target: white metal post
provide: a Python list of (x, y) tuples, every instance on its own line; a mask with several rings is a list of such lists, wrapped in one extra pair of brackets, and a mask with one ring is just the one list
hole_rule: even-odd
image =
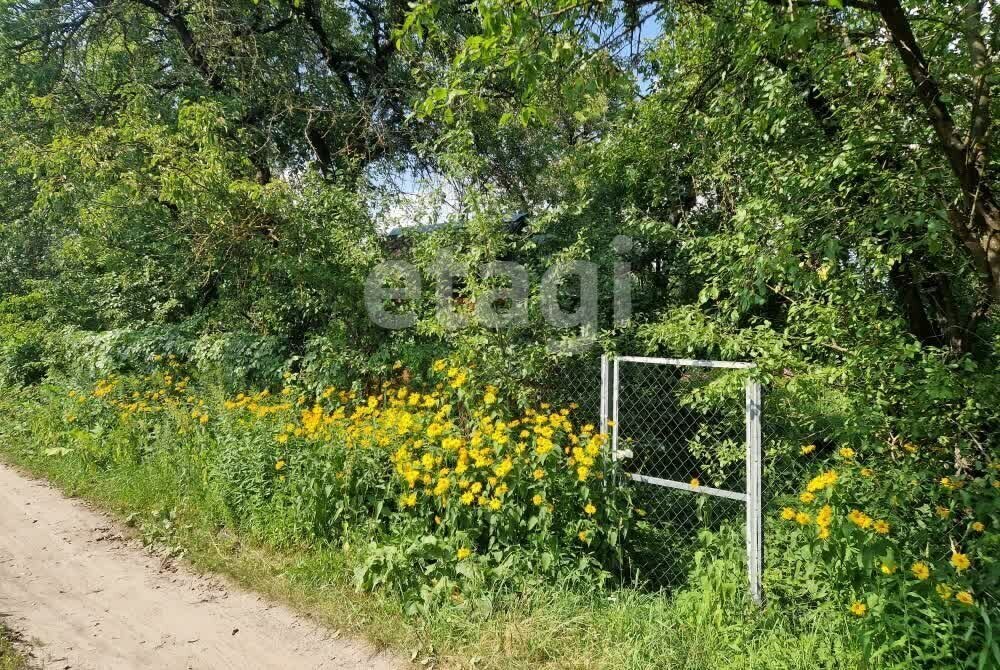
[(746, 442), (747, 446), (746, 469), (746, 537), (750, 594), (753, 601), (759, 605), (763, 602), (761, 581), (762, 565), (761, 475), (761, 383), (748, 378), (746, 385)]
[(612, 423), (611, 427), (612, 433), (612, 460), (618, 462), (618, 446), (619, 424), (619, 382), (620, 378), (619, 373), (619, 358), (615, 357), (613, 364), (612, 401)]
[(610, 388), (610, 380), (609, 359), (607, 354), (602, 354), (600, 361), (601, 371), (600, 411), (600, 434), (608, 435), (609, 406)]

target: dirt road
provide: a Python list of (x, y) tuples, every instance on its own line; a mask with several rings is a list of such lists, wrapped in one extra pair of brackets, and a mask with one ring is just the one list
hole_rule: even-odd
[(0, 616), (5, 625), (37, 643), (32, 651), (41, 667), (80, 670), (171, 668), (223, 669), (387, 669), (399, 666), (385, 654), (377, 654), (363, 643), (334, 639), (330, 632), (301, 616), (216, 580), (195, 575), (178, 566), (165, 570), (161, 561), (134, 542), (125, 541), (109, 518), (67, 498), (43, 482), (33, 481), (0, 463)]

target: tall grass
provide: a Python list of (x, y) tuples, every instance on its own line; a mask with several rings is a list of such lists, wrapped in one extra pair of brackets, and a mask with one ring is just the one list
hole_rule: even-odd
[(352, 584), (364, 538), (349, 537), (334, 544), (312, 541), (280, 546), (267, 542), (269, 524), (282, 524), (281, 517), (257, 517), (254, 528), (236, 528), (212, 483), (200, 469), (171, 450), (156, 451), (140, 462), (96, 465), (74, 454), (52, 451), (60, 445), (58, 412), (27, 394), (0, 398), (0, 411), (9, 418), (0, 425), (0, 456), (35, 475), (49, 479), (68, 493), (94, 501), (134, 527), (136, 534), (163, 551), (185, 559), (198, 570), (226, 574), (240, 585), (285, 602), (347, 634), (360, 635), (417, 662), (435, 661), (439, 666), (490, 669), (564, 668), (791, 669), (871, 667), (843, 612), (823, 607), (792, 617), (775, 606), (756, 611), (733, 583), (742, 579), (738, 562), (713, 561), (686, 590), (669, 595), (644, 593), (628, 589), (584, 592), (566, 585), (524, 580), (517, 589), (498, 588), (412, 616), (391, 592), (359, 593)]

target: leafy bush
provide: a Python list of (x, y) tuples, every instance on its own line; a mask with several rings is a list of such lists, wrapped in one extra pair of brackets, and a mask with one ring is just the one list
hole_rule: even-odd
[(44, 313), (44, 304), (41, 294), (34, 293), (22, 296), (12, 296), (0, 301), (0, 386), (18, 386), (36, 383), (42, 379), (48, 370), (44, 359), (47, 336), (47, 329), (38, 320)]
[(808, 461), (811, 475), (797, 496), (787, 498), (771, 538), (774, 561), (768, 575), (768, 589), (783, 601), (807, 606), (821, 599), (836, 602), (858, 619), (876, 654), (891, 655), (902, 649), (909, 660), (921, 666), (987, 667), (1000, 661), (1000, 652), (991, 618), (1000, 590), (1000, 531), (1000, 463), (984, 454), (955, 463), (957, 451), (943, 444), (918, 445), (899, 438), (861, 448), (841, 447), (829, 455), (819, 455), (814, 444), (801, 447), (801, 458)]

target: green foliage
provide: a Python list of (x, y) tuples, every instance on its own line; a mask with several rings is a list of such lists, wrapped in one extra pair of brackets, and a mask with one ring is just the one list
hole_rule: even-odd
[(0, 388), (38, 383), (45, 375), (47, 370), (45, 358), (46, 341), (48, 337), (48, 329), (38, 320), (45, 312), (43, 297), (37, 293), (23, 296), (12, 296), (0, 301)]
[[(153, 470), (207, 487), (211, 508), (236, 529), (278, 548), (325, 542), (355, 556), (358, 584), (393, 591), (413, 611), (431, 618), (453, 606), (489, 611), (479, 593), (527, 591), (540, 579), (579, 585), (618, 575), (623, 551), (669, 549), (701, 585), (667, 604), (641, 606), (701, 631), (689, 640), (653, 627), (630, 611), (602, 610), (605, 623), (660, 633), (695, 653), (713, 624), (792, 667), (863, 663), (816, 635), (801, 642), (807, 663), (785, 654), (787, 620), (758, 635), (694, 599), (733, 595), (721, 571), (733, 569), (725, 523), (695, 544), (683, 531), (630, 518), (627, 502), (568, 479), (544, 493), (561, 499), (602, 497), (600, 540), (577, 547), (586, 517), (534, 514), (526, 489), (506, 516), (400, 502), (407, 490), (391, 454), (413, 443), (348, 451), (345, 431), (317, 441), (282, 430), (319, 398), (326, 414), (383, 397), (385, 388), (458, 395), (431, 367), (441, 357), (473, 372), (475, 394), (452, 401), (455, 429), (470, 438), (488, 385), (510, 401), (492, 420), (511, 421), (515, 408), (574, 401), (566, 379), (597, 381), (587, 357), (552, 357), (552, 346), (575, 334), (545, 323), (537, 289), (529, 295), (526, 324), (451, 329), (437, 319), (434, 287), (424, 286), (414, 329), (390, 333), (372, 325), (362, 305), (365, 276), (383, 258), (402, 257), (429, 271), (441, 254), (471, 268), (451, 306), (470, 316), (495, 285), (475, 269), (501, 258), (524, 265), (534, 288), (553, 262), (586, 259), (599, 265), (600, 331), (592, 334), (601, 351), (752, 360), (765, 387), (771, 591), (777, 604), (820, 632), (828, 615), (887, 664), (987, 667), (995, 661), (996, 458), (1000, 421), (1000, 273), (997, 169), (991, 158), (1000, 95), (995, 75), (1000, 16), (977, 3), (747, 2), (646, 3), (564, 0), (383, 2), (371, 0), (255, 3), (197, 0), (175, 7), (156, 2), (66, 3), (41, 11), (29, 0), (5, 2), (0, 32), (0, 383), (46, 404), (26, 418), (42, 452), (95, 475)], [(844, 474), (828, 501), (837, 516), (828, 542), (776, 516), (799, 495), (810, 480), (832, 466)], [(926, 561), (937, 580), (955, 547), (975, 566), (944, 585), (973, 593), (973, 607), (906, 581), (911, 562)], [(193, 402), (172, 383), (167, 397), (147, 398), (144, 377), (163, 381), (163, 363), (181, 365), (201, 391)], [(611, 272), (627, 262), (634, 311), (630, 324), (611, 323)], [(252, 402), (281, 408), (246, 423), (226, 401), (293, 386), (294, 398)], [(887, 539), (842, 522), (854, 507), (891, 525)], [(390, 243), (383, 235), (399, 216), (436, 225)], [(156, 533), (175, 532), (172, 498), (156, 505)], [(102, 388), (114, 402), (66, 403), (64, 383), (87, 396)], [(719, 410), (715, 388), (688, 397), (692, 411)], [(870, 478), (836, 460), (840, 448), (851, 448)], [(503, 220), (513, 211), (527, 212), (526, 228), (514, 233)], [(856, 598), (867, 606), (863, 622), (844, 612)], [(618, 234), (633, 239), (631, 251), (612, 251)], [(736, 454), (701, 454), (723, 468)], [(463, 561), (447, 560), (465, 547), (477, 552)], [(640, 648), (682, 659), (648, 641)], [(610, 542), (616, 518), (628, 532)], [(324, 398), (329, 386), (354, 396)]]

